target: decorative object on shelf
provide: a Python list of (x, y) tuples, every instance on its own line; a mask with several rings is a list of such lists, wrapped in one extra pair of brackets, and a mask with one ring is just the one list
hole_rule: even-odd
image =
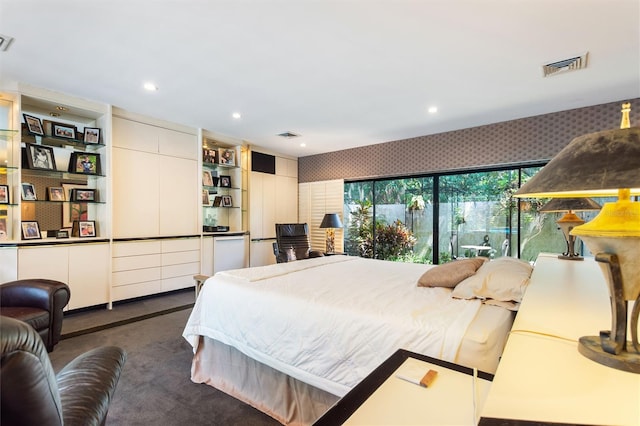
[(52, 147), (34, 144), (25, 144), (24, 155), (26, 162), (23, 162), (23, 167), (36, 170), (56, 170), (56, 166), (54, 152)]
[(49, 201), (51, 201), (62, 202), (66, 200), (64, 192), (64, 188), (60, 187), (48, 187), (47, 190), (47, 197)]
[(218, 151), (215, 149), (203, 148), (203, 162), (206, 163), (213, 164), (217, 164), (218, 162)]
[(222, 198), (222, 207), (231, 207), (233, 206), (232, 201), (232, 197), (229, 195), (223, 195)]
[(556, 223), (560, 228), (564, 236), (567, 247), (567, 251), (557, 257), (566, 260), (581, 260), (585, 259), (575, 250), (576, 237), (570, 234), (574, 227), (584, 224), (584, 220), (575, 214), (576, 211), (581, 211), (600, 210), (601, 206), (596, 202), (590, 198), (554, 198), (543, 206), (540, 210), (541, 213), (547, 213), (566, 212)]
[(69, 201), (88, 202), (93, 202), (97, 201), (97, 195), (96, 197), (97, 192), (95, 189), (73, 188), (70, 193), (71, 195)]
[(213, 178), (211, 172), (207, 170), (203, 170), (202, 175), (202, 184), (205, 186), (214, 186), (213, 182)]
[(21, 185), (22, 200), (25, 201), (33, 201), (37, 200), (37, 198), (35, 188), (33, 184), (24, 182)]
[(210, 204), (210, 202), (209, 191), (204, 189), (202, 191), (202, 204), (205, 206), (209, 206)]
[(27, 129), (30, 133), (35, 135), (44, 136), (44, 131), (42, 121), (37, 117), (32, 116), (27, 114), (23, 114)]
[(77, 134), (76, 126), (67, 124), (53, 122), (51, 125), (52, 136), (54, 137), (68, 139), (77, 139)]
[(21, 223), (22, 227), (22, 239), (24, 240), (41, 239), (41, 235), (38, 222), (36, 221), (24, 221)]
[(7, 220), (6, 216), (0, 216), (0, 240), (6, 240), (8, 239), (7, 228)]
[(101, 129), (99, 128), (85, 127), (84, 130), (83, 138), (83, 142), (87, 144), (100, 144), (100, 139)]
[(326, 252), (332, 254), (335, 252), (335, 228), (342, 228), (342, 223), (338, 214), (336, 213), (329, 213), (325, 214), (321, 223), (320, 228), (326, 229)]
[[(623, 116), (620, 129), (604, 131), (581, 136), (574, 139), (544, 167), (515, 193), (515, 197), (585, 197), (618, 195), (618, 202), (605, 203), (596, 219), (574, 228), (570, 234), (580, 237), (594, 255), (602, 270), (609, 290), (612, 313), (612, 329), (600, 332), (599, 336), (585, 336), (580, 338), (578, 348), (581, 354), (596, 362), (617, 369), (640, 374), (640, 344), (638, 338), (638, 319), (640, 312), (640, 202), (631, 200), (631, 195), (640, 195), (640, 175), (638, 168), (640, 161), (640, 127), (631, 128), (629, 120), (630, 104), (625, 102), (622, 107)], [(635, 302), (630, 318), (631, 341), (627, 341), (627, 320), (630, 300)]]
[(98, 175), (101, 173), (100, 160), (100, 154), (95, 153), (73, 152), (70, 157), (68, 172), (92, 175)]
[(7, 185), (0, 185), (0, 204), (9, 204), (10, 202), (9, 190), (9, 186)]
[(81, 238), (96, 237), (96, 228), (95, 221), (84, 221), (74, 221), (72, 229), (72, 236)]
[(220, 148), (219, 151), (219, 156), (218, 163), (222, 165), (231, 166), (235, 166), (235, 150), (233, 149)]
[(57, 232), (56, 230), (56, 234), (55, 238), (58, 239), (62, 239), (69, 238), (69, 232), (66, 230), (58, 230)]
[(226, 175), (222, 175), (218, 178), (220, 178), (219, 182), (219, 186), (222, 187), (227, 188), (231, 188), (232, 185), (231, 180), (231, 176)]
[(213, 203), (213, 207), (220, 207), (222, 202), (222, 196), (216, 196), (214, 199)]

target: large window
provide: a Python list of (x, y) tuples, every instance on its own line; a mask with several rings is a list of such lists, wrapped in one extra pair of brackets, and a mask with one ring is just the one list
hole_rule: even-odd
[(559, 214), (541, 214), (538, 209), (548, 200), (518, 200), (511, 197), (519, 187), (538, 171), (541, 167), (515, 167), (495, 170), (439, 174), (416, 177), (345, 182), (345, 250), (348, 254), (381, 259), (426, 263), (443, 263), (454, 258), (481, 256), (492, 258), (504, 256), (520, 257), (525, 260), (534, 260), (541, 251), (562, 253), (566, 247), (564, 239), (555, 222), (559, 218)]

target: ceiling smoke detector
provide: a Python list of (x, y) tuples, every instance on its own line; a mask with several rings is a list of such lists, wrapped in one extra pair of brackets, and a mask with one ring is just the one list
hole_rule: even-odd
[(292, 132), (287, 131), (279, 134), (277, 135), (286, 138), (293, 138), (301, 136)]
[(0, 34), (0, 51), (7, 51), (10, 45), (13, 41), (14, 40), (12, 37)]
[(588, 53), (584, 53), (583, 55), (570, 58), (543, 65), (543, 76), (546, 77), (559, 74), (560, 73), (586, 68), (587, 62)]

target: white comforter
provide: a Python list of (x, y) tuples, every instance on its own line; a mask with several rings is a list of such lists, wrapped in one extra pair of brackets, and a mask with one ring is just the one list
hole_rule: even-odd
[(196, 350), (200, 334), (234, 347), (254, 359), (307, 383), (339, 396), (347, 392), (396, 350), (402, 348), (454, 362), (464, 333), (479, 309), (480, 301), (451, 299), (449, 289), (416, 287), (417, 279), (430, 266), (375, 260), (344, 256), (330, 256), (262, 267), (221, 272), (207, 280), (197, 300), (183, 335)]

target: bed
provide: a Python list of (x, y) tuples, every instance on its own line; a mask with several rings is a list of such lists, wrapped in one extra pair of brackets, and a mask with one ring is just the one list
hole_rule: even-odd
[[(191, 376), (192, 381), (211, 385), (259, 409), (284, 424), (310, 424), (395, 351), (400, 348), (494, 373), (513, 321), (513, 310), (517, 303), (512, 294), (501, 295), (493, 305), (485, 294), (487, 277), (481, 277), (482, 265), (457, 286), (423, 287), (416, 285), (426, 274), (441, 270), (429, 265), (392, 262), (346, 256), (329, 256), (281, 264), (219, 272), (205, 282), (182, 335), (194, 348)], [(470, 280), (481, 280), (465, 290), (459, 285)], [(521, 293), (527, 282), (521, 281), (514, 286)], [(447, 278), (452, 274), (443, 270)]]

